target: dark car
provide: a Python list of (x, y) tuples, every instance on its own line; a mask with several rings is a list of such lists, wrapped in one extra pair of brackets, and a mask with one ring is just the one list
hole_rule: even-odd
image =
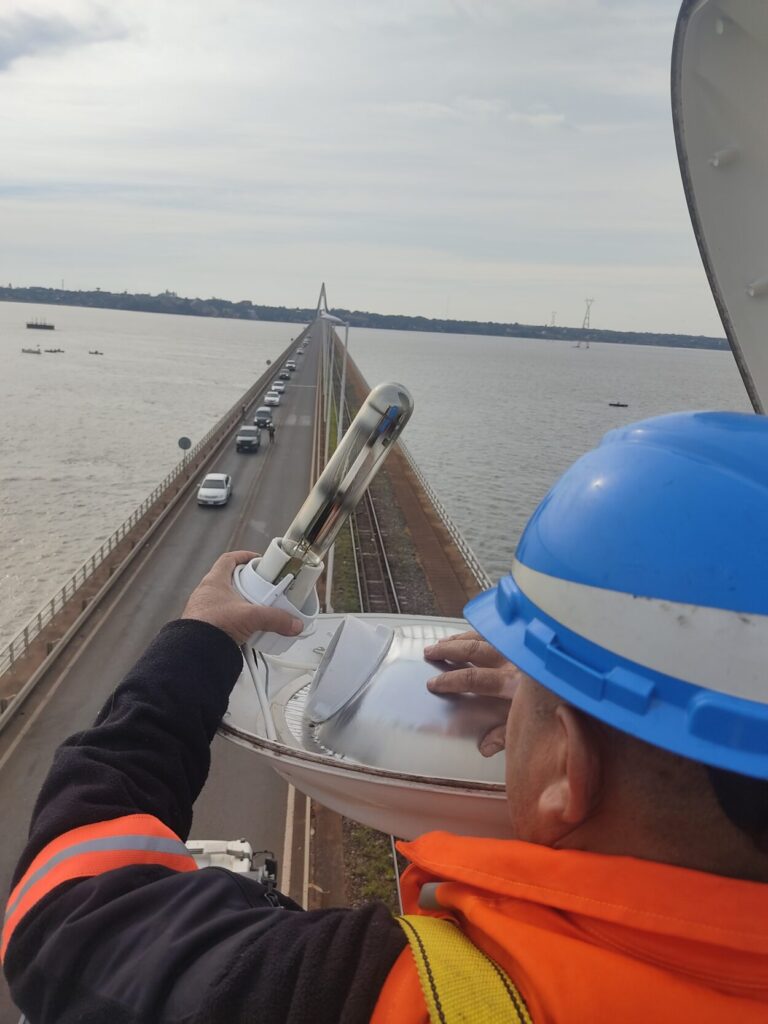
[(279, 374), (279, 379), (284, 380), (289, 380), (291, 375), (289, 370), (283, 368)]
[(254, 425), (260, 428), (267, 427), (272, 421), (272, 410), (266, 406), (262, 406), (257, 408), (254, 419)]
[(236, 439), (236, 448), (237, 452), (254, 452), (260, 450), (261, 432), (258, 426), (251, 426), (243, 425), (238, 428)]

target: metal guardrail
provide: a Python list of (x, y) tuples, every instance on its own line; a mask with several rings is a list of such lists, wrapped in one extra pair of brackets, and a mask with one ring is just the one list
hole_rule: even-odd
[(398, 443), (402, 452), (440, 518), (443, 524), (448, 531), (470, 570), (481, 588), (487, 589), (493, 586), (493, 581), (485, 570), (474, 552), (435, 493), (410, 452), (401, 438)]
[[(255, 382), (252, 386), (185, 455), (183, 459), (166, 476), (163, 480), (120, 526), (114, 531), (72, 576), (56, 594), (36, 613), (0, 653), (0, 676), (13, 667), (14, 663), (24, 656), (30, 645), (63, 607), (96, 571), (125, 537), (215, 437), (240, 418), (242, 406), (251, 404), (264, 387), (264, 379), (273, 375), (274, 370), (270, 369)], [(295, 339), (289, 348), (296, 344)]]

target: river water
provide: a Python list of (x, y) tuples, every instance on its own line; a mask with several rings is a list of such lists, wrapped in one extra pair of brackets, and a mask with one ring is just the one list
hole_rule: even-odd
[[(0, 643), (7, 642), (146, 496), (179, 459), (178, 437), (200, 438), (304, 326), (75, 308), (0, 303)], [(350, 352), (370, 384), (395, 378), (412, 390), (416, 411), (403, 437), (433, 487), (491, 575), (506, 572), (526, 518), (561, 471), (612, 427), (664, 411), (699, 408), (750, 409), (730, 353), (602, 344), (585, 349), (565, 342), (351, 329)], [(41, 316), (56, 324), (53, 332), (29, 331), (25, 322)], [(63, 347), (64, 354), (26, 355), (20, 349), (38, 344), (43, 348)], [(628, 408), (610, 408), (610, 401), (628, 402)]]

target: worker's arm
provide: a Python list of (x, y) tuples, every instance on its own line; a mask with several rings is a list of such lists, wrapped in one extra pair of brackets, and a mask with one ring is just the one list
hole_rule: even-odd
[(259, 628), (287, 634), (301, 630), (301, 623), (279, 609), (250, 605), (235, 592), (230, 582), (236, 565), (254, 556), (252, 552), (231, 552), (221, 557), (191, 595), (181, 619), (165, 627), (98, 714), (94, 728), (71, 737), (56, 751), (52, 768), (44, 784), (33, 814), (30, 837), (13, 879), (14, 886), (34, 856), (53, 839), (74, 828), (135, 813), (156, 816), (178, 836), (185, 840), (191, 823), (193, 805), (207, 777), (210, 759), (209, 748), (243, 664), (238, 645)]
[(368, 1020), (383, 980), (404, 944), (401, 931), (383, 907), (302, 914), (284, 896), (277, 899), (252, 880), (218, 869), (196, 870), (181, 842), (189, 832), (193, 803), (207, 776), (210, 744), (242, 665), (237, 642), (260, 628), (290, 633), (290, 617), (273, 609), (254, 609), (235, 596), (229, 584), (233, 567), (249, 553), (223, 558), (190, 599), (184, 618), (165, 627), (102, 710), (94, 727), (71, 738), (58, 749), (34, 811), (29, 841), (17, 869), (6, 921), (4, 965), (14, 999), (35, 1024), (81, 1020), (196, 1024), (203, 1021)]

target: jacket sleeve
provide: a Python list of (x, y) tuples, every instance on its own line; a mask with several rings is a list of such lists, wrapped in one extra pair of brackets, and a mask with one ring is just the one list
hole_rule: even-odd
[(182, 839), (188, 838), (193, 804), (206, 780), (210, 763), (209, 748), (242, 666), (241, 652), (227, 634), (205, 623), (180, 619), (165, 626), (100, 711), (94, 727), (70, 737), (58, 749), (33, 811), (29, 840), (14, 874), (14, 886), (35, 855), (52, 839), (73, 828), (134, 813), (154, 814)]
[[(253, 880), (218, 869), (192, 870), (180, 844), (190, 829), (193, 805), (209, 769), (209, 747), (242, 665), (239, 649), (222, 631), (203, 623), (182, 619), (166, 625), (99, 714), (94, 727), (70, 738), (59, 748), (34, 810), (29, 839), (16, 871), (5, 925), (14, 922), (3, 965), (16, 1003), (35, 1024), (110, 1020), (111, 1024), (171, 1024), (243, 1020), (348, 1022), (368, 1020), (386, 975), (405, 944), (401, 930), (383, 906), (304, 913), (288, 898), (268, 892)], [(149, 822), (149, 840), (125, 839), (123, 823)], [(74, 855), (85, 858), (81, 875)]]

